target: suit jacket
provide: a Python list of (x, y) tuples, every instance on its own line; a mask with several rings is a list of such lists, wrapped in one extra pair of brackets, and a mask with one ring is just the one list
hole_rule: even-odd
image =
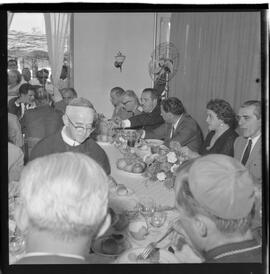
[[(251, 152), (247, 161), (245, 165), (246, 167), (250, 172), (256, 181), (255, 183), (257, 183), (261, 184), (262, 180), (262, 148), (261, 137), (260, 137)], [(244, 150), (247, 143), (247, 139), (241, 136), (240, 136), (235, 140), (234, 147), (234, 157), (240, 161), (241, 161)]]
[(167, 123), (163, 124), (159, 127), (153, 130), (147, 131), (146, 132), (145, 138), (148, 139), (152, 138), (157, 139), (163, 139), (168, 147), (170, 141), (177, 141), (183, 146), (187, 146), (192, 150), (198, 152), (202, 144), (203, 140), (203, 135), (201, 130), (199, 126), (195, 120), (188, 114), (184, 113), (178, 123), (177, 127), (174, 131), (171, 139), (170, 136), (172, 128), (172, 125)]
[(37, 108), (33, 109), (27, 110), (21, 120), (22, 132), (25, 133), (26, 138), (31, 137), (42, 139), (54, 133), (59, 130), (63, 126), (63, 122), (61, 117), (61, 113), (53, 109), (52, 107), (48, 105), (43, 105), (45, 106), (38, 106)]
[(15, 97), (11, 99), (8, 102), (8, 112), (13, 114), (17, 116), (19, 118), (20, 118), (22, 113), (21, 104), (20, 106), (16, 106), (15, 104), (16, 100), (20, 97)]
[(161, 105), (157, 105), (151, 113), (142, 112), (141, 114), (129, 118), (130, 123), (131, 123), (130, 127), (139, 129), (140, 128), (147, 130), (152, 130), (158, 127), (162, 124), (164, 123), (164, 121), (161, 115), (160, 106)]

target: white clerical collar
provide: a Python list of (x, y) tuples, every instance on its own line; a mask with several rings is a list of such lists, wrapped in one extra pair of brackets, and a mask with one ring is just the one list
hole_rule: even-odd
[(173, 126), (175, 131), (175, 129), (176, 129), (178, 125), (181, 118), (182, 118), (182, 113), (176, 122), (175, 122)]
[(74, 258), (84, 260), (86, 259), (82, 256), (73, 254), (60, 253), (56, 253), (40, 252), (28, 252), (30, 253), (26, 253), (23, 257), (25, 258), (25, 257), (42, 256), (58, 256)]
[(62, 137), (64, 142), (71, 146), (76, 146), (80, 145), (80, 143), (72, 139), (67, 135), (66, 130), (66, 126), (64, 126), (61, 132)]

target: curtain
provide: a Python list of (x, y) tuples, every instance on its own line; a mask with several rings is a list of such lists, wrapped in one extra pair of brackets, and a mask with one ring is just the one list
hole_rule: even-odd
[(187, 110), (198, 122), (205, 133), (207, 132), (206, 115), (206, 104), (210, 99), (219, 98), (228, 101), (237, 112), (241, 104), (246, 100), (257, 99), (261, 99), (260, 72), (260, 12), (196, 12), (194, 13), (173, 13), (171, 21), (171, 41), (178, 48), (180, 55), (180, 63), (177, 74), (170, 82), (170, 96), (175, 96), (181, 99)]
[(48, 45), (48, 50), (49, 60), (51, 68), (52, 80), (54, 85), (57, 85), (59, 80), (63, 64), (64, 57), (65, 43), (66, 37), (69, 27), (71, 14), (67, 13), (44, 13), (46, 33), (47, 37)]
[(10, 28), (11, 24), (14, 14), (15, 13), (9, 12), (7, 12), (8, 16), (8, 31)]

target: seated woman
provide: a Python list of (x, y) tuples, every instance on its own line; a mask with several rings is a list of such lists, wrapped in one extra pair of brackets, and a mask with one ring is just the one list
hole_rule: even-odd
[(214, 154), (223, 154), (234, 157), (234, 142), (238, 135), (235, 131), (237, 124), (236, 116), (232, 108), (229, 103), (224, 100), (220, 99), (210, 100), (207, 104), (207, 117), (206, 122), (208, 123), (208, 127), (209, 131), (198, 153), (193, 151), (186, 147), (179, 148), (179, 150), (186, 154), (191, 158), (197, 157), (201, 155)]

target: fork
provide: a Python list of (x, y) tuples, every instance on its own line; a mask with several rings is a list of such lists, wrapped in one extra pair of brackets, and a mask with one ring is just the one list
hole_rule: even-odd
[(141, 254), (139, 254), (137, 258), (139, 259), (143, 259), (144, 260), (148, 258), (150, 254), (154, 251), (158, 243), (159, 243), (171, 233), (174, 229), (173, 227), (170, 227), (168, 231), (157, 241), (156, 242), (152, 242), (149, 244), (147, 246), (143, 251)]

